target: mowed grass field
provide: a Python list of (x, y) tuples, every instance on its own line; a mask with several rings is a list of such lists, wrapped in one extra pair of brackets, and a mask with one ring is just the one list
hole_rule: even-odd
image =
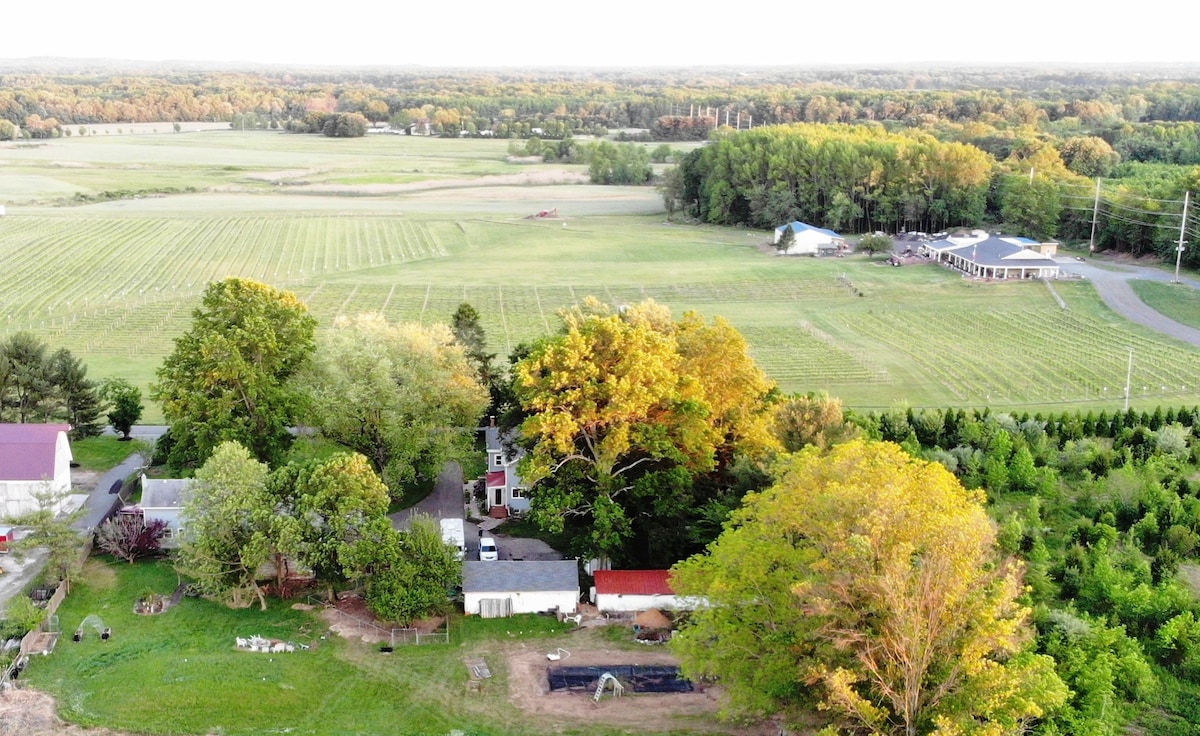
[[(787, 391), (829, 391), (853, 407), (989, 406), (1021, 410), (1113, 407), (1122, 404), (1129, 348), (1134, 350), (1132, 401), (1138, 405), (1200, 403), (1200, 351), (1128, 322), (1105, 308), (1087, 283), (1059, 283), (1056, 288), (1070, 308), (1064, 311), (1041, 283), (972, 284), (936, 266), (891, 267), (859, 257), (840, 259), (780, 258), (765, 248), (768, 232), (666, 223), (659, 195), (650, 187), (591, 187), (581, 166), (510, 163), (504, 141), (444, 140), (390, 136), (343, 141), (310, 136), (219, 132), (57, 139), (37, 148), (0, 147), (0, 179), (9, 215), (0, 220), (0, 332), (30, 330), (86, 359), (93, 376), (124, 375), (146, 389), (176, 336), (185, 331), (206, 282), (236, 274), (294, 291), (325, 326), (339, 315), (375, 311), (395, 320), (444, 322), (464, 300), (479, 309), (493, 350), (500, 354), (557, 328), (557, 311), (592, 295), (616, 306), (652, 297), (676, 310), (725, 317), (745, 334), (760, 365)], [(69, 206), (62, 192), (93, 195), (118, 188), (142, 192), (141, 197)], [(156, 189), (195, 187), (198, 193), (155, 196)], [(528, 219), (528, 215), (553, 208), (557, 219)], [(146, 418), (161, 416), (151, 405)]]
[[(628, 650), (631, 663), (645, 651), (627, 635), (613, 641), (588, 632), (566, 633), (572, 627), (545, 616), (522, 616), (510, 619), (450, 618), (450, 643), (400, 647), (392, 654), (380, 653), (378, 645), (336, 636), (313, 602), (270, 600), (268, 607), (233, 610), (212, 601), (187, 597), (161, 615), (144, 616), (133, 613), (134, 602), (148, 591), (170, 596), (179, 580), (167, 562), (142, 562), (132, 565), (99, 556), (90, 560), (58, 612), (63, 632), (50, 657), (32, 656), (21, 681), (55, 696), (60, 716), (79, 726), (101, 726), (125, 733), (258, 735), (277, 734), (363, 736), (381, 734), (442, 735), (456, 732), (478, 736), (523, 736), (527, 734), (587, 734), (594, 736), (629, 733), (626, 729), (604, 725), (604, 715), (583, 720), (564, 714), (532, 714), (511, 703), (508, 655), (514, 650), (553, 651), (560, 646)], [(289, 654), (238, 651), (234, 640), (256, 636), (308, 645)], [(710, 712), (702, 718), (680, 719), (672, 728), (648, 730), (689, 735), (714, 731)], [(483, 659), (494, 675), (476, 692), (469, 692), (466, 660)], [(103, 627), (111, 628), (111, 640), (99, 639)], [(81, 642), (71, 641), (76, 628), (84, 631)], [(298, 602), (317, 611), (295, 610)]]

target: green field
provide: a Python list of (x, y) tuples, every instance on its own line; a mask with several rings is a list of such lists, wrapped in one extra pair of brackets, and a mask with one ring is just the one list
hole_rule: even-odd
[[(133, 613), (133, 602), (147, 590), (170, 596), (178, 582), (168, 563), (126, 564), (94, 557), (58, 611), (63, 634), (50, 657), (34, 656), (21, 680), (56, 696), (61, 717), (81, 726), (102, 726), (132, 733), (254, 735), (268, 733), (314, 734), (449, 734), (455, 729), (477, 736), (520, 736), (524, 734), (614, 734), (628, 731), (598, 727), (594, 722), (525, 713), (510, 702), (506, 653), (515, 649), (553, 652), (556, 646), (629, 649), (632, 663), (643, 648), (627, 637), (617, 641), (592, 632), (564, 635), (565, 627), (552, 618), (529, 615), (506, 620), (453, 617), (450, 643), (398, 648), (394, 654), (380, 654), (377, 645), (339, 638), (316, 613), (292, 609), (292, 601), (271, 600), (268, 610), (233, 610), (207, 600), (186, 598), (162, 615), (144, 616)], [(311, 648), (281, 655), (237, 651), (234, 638), (255, 636), (307, 644)], [(468, 672), (463, 659), (484, 658), (495, 675), (479, 693), (467, 693)], [(679, 720), (676, 733), (712, 730), (711, 722)], [(103, 642), (95, 625), (111, 628), (112, 639)], [(71, 641), (76, 628), (83, 628), (83, 641)]]
[(1200, 292), (1188, 285), (1146, 280), (1134, 280), (1129, 283), (1134, 291), (1145, 303), (1161, 313), (1182, 324), (1195, 328), (1200, 330)]
[[(1122, 402), (1129, 348), (1134, 349), (1133, 400), (1137, 405), (1200, 403), (1200, 352), (1121, 319), (1103, 307), (1088, 284), (1064, 282), (1055, 287), (1071, 308), (1064, 312), (1041, 283), (973, 285), (935, 266), (892, 268), (864, 259), (779, 258), (762, 248), (768, 233), (666, 223), (654, 189), (581, 185), (582, 167), (508, 163), (504, 141), (427, 139), (392, 136), (344, 141), (310, 136), (222, 132), (55, 139), (43, 147), (0, 149), (1, 194), (10, 213), (0, 221), (0, 331), (30, 330), (86, 359), (94, 376), (124, 375), (145, 388), (177, 335), (184, 331), (206, 282), (235, 274), (295, 291), (324, 325), (339, 315), (378, 310), (394, 320), (444, 321), (465, 300), (480, 310), (493, 350), (503, 355), (519, 343), (556, 329), (556, 312), (591, 294), (616, 305), (653, 297), (675, 309), (725, 317), (745, 334), (762, 366), (788, 391), (828, 390), (853, 407), (988, 405), (1005, 408), (1113, 407)], [(93, 196), (117, 190), (141, 195), (78, 206), (64, 192)], [(559, 219), (527, 219), (527, 215), (553, 207)], [(161, 196), (153, 192), (187, 187), (199, 192)], [(148, 407), (147, 420), (159, 418), (157, 407)]]

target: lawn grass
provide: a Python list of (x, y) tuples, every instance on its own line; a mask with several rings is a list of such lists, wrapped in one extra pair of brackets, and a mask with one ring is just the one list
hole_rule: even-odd
[[(133, 601), (145, 590), (170, 595), (179, 580), (165, 562), (129, 564), (93, 557), (58, 612), (64, 634), (52, 656), (32, 658), (22, 680), (57, 697), (61, 716), (70, 722), (148, 734), (222, 734), (232, 736), (271, 733), (314, 734), (446, 734), (456, 729), (481, 736), (564, 733), (613, 734), (623, 732), (586, 723), (555, 723), (518, 711), (508, 700), (504, 653), (508, 647), (532, 646), (549, 650), (566, 643), (566, 626), (549, 617), (529, 616), (490, 620), (457, 616), (451, 621), (451, 644), (399, 648), (393, 654), (381, 654), (377, 646), (335, 637), (313, 612), (294, 610), (285, 602), (271, 600), (268, 610), (232, 610), (207, 600), (187, 598), (163, 615), (140, 616), (132, 612)], [(237, 652), (233, 639), (252, 635), (311, 644), (310, 650), (284, 654)], [(463, 659), (484, 656), (495, 675), (485, 692), (464, 696), (468, 674)], [(80, 644), (71, 641), (71, 634), (89, 616), (97, 616), (113, 637), (105, 643), (89, 625)]]
[(86, 470), (105, 472), (117, 466), (131, 454), (138, 452), (147, 453), (149, 449), (146, 443), (136, 440), (124, 442), (114, 435), (101, 435), (71, 442), (72, 459)]
[(507, 536), (538, 539), (543, 541), (553, 549), (570, 551), (575, 549), (578, 535), (572, 530), (565, 530), (557, 533), (544, 530), (529, 517), (509, 517), (497, 528), (499, 532)]
[(1138, 279), (1129, 282), (1135, 293), (1151, 308), (1180, 323), (1200, 330), (1200, 291), (1184, 284)]
[[(784, 392), (826, 391), (853, 408), (982, 406), (1026, 411), (1115, 408), (1121, 404), (1128, 347), (1136, 349), (1133, 404), (1200, 404), (1200, 384), (1194, 369), (1200, 350), (1176, 343), (1108, 311), (1087, 282), (1055, 285), (1071, 309), (1064, 313), (1040, 283), (974, 284), (936, 266), (887, 267), (881, 259), (782, 258), (763, 248), (767, 232), (664, 223), (661, 200), (651, 188), (554, 184), (554, 171), (582, 172), (582, 167), (509, 163), (504, 141), (433, 139), (397, 136), (339, 141), (312, 136), (216, 131), (183, 135), (96, 136), (54, 140), (44, 147), (6, 151), (6, 187), (54, 192), (167, 187), (191, 179), (206, 192), (66, 207), (12, 206), (0, 225), (0, 334), (29, 330), (85, 359), (94, 377), (125, 376), (147, 394), (156, 369), (185, 329), (207, 281), (236, 274), (295, 292), (324, 326), (338, 316), (376, 310), (394, 321), (445, 322), (463, 300), (479, 309), (491, 350), (503, 358), (518, 345), (558, 329), (558, 311), (592, 295), (614, 306), (652, 298), (675, 310), (725, 317), (746, 336), (754, 356)], [(521, 186), (497, 183), (495, 176), (546, 176)], [(144, 422), (161, 422), (161, 409), (147, 400)], [(560, 219), (525, 219), (533, 212), (554, 207)]]

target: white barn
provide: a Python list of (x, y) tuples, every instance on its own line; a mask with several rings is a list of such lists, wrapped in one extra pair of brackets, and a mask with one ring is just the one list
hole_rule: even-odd
[(595, 572), (592, 599), (599, 610), (606, 612), (638, 612), (652, 609), (665, 610), (693, 610), (699, 606), (696, 599), (677, 596), (671, 588), (669, 582), (669, 570), (599, 570)]
[(68, 435), (70, 424), (0, 424), (0, 517), (18, 516), (39, 510), (38, 495), (53, 494), (61, 499), (54, 509), (56, 513), (61, 510), (66, 496), (71, 490), (70, 466), (72, 458)]
[(502, 560), (498, 561), (464, 561), (463, 576), (464, 609), (467, 614), (476, 614), (491, 618), (519, 614), (556, 610), (561, 613), (574, 613), (577, 609), (580, 593), (577, 562), (573, 560), (557, 561)]
[(780, 254), (787, 255), (818, 255), (822, 253), (833, 253), (845, 246), (845, 240), (842, 236), (830, 230), (813, 226), (798, 221), (794, 221), (776, 228), (774, 232), (774, 244), (778, 246), (787, 230), (792, 230), (792, 242)]

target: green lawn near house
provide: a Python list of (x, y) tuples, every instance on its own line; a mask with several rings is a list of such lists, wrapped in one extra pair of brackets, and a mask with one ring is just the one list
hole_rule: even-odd
[(1200, 330), (1200, 291), (1185, 284), (1178, 284), (1166, 282), (1137, 279), (1129, 282), (1136, 294), (1150, 307), (1177, 322)]
[(101, 435), (71, 442), (71, 450), (74, 462), (78, 463), (84, 469), (101, 472), (107, 471), (117, 466), (131, 454), (137, 452), (147, 453), (149, 448), (146, 443), (135, 440), (124, 442), (114, 435)]
[[(505, 655), (515, 649), (539, 652), (578, 644), (553, 617), (527, 616), (498, 620), (452, 616), (450, 644), (400, 648), (387, 655), (377, 645), (339, 638), (315, 612), (292, 609), (293, 601), (271, 600), (268, 609), (233, 610), (213, 602), (188, 597), (162, 615), (144, 616), (133, 613), (134, 601), (147, 590), (170, 595), (180, 581), (167, 562), (129, 564), (93, 557), (58, 612), (63, 634), (50, 657), (33, 656), (21, 680), (56, 697), (61, 717), (73, 723), (142, 734), (213, 734), (254, 736), (271, 733), (323, 736), (342, 734), (447, 734), (455, 730), (479, 736), (518, 736), (526, 734), (616, 734), (628, 731), (596, 725), (596, 719), (562, 719), (520, 711), (510, 700)], [(237, 651), (234, 638), (254, 636), (309, 644), (311, 649), (278, 654)], [(484, 658), (494, 675), (480, 692), (467, 693), (468, 672), (464, 659)], [(636, 662), (639, 646), (582, 632), (605, 649), (630, 648), (630, 662)], [(713, 732), (712, 718), (679, 722), (676, 733)], [(72, 633), (86, 621), (112, 629), (111, 640), (101, 641), (98, 628), (86, 624), (81, 643), (72, 642)]]

